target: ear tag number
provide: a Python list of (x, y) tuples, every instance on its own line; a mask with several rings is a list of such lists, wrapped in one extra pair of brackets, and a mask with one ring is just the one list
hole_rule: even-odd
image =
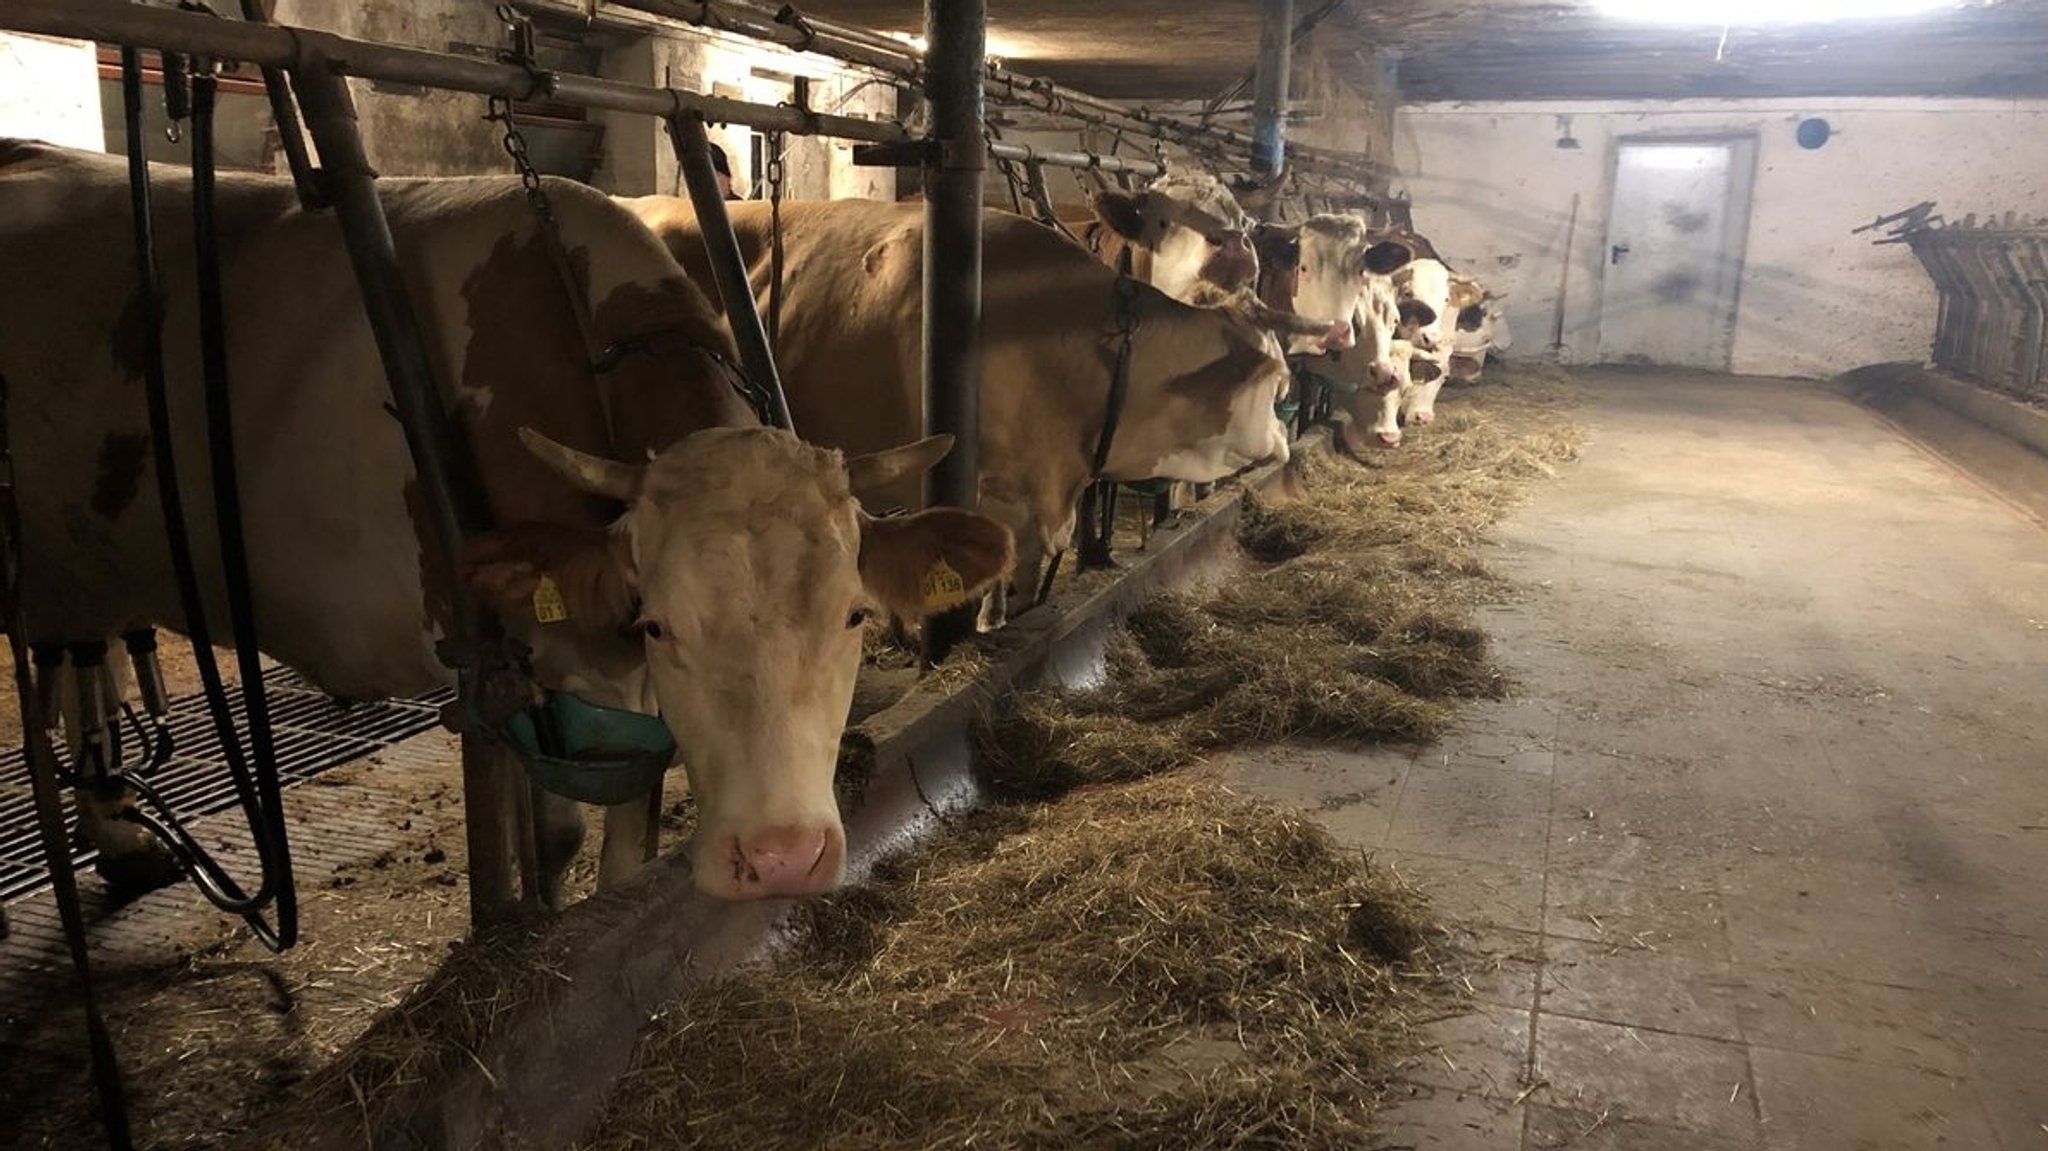
[(935, 560), (931, 568), (922, 577), (921, 590), (924, 606), (930, 610), (942, 610), (956, 606), (966, 600), (966, 587), (961, 575), (941, 558)]
[(537, 622), (549, 624), (567, 621), (570, 615), (558, 585), (550, 576), (542, 575), (535, 586), (532, 598), (533, 611)]

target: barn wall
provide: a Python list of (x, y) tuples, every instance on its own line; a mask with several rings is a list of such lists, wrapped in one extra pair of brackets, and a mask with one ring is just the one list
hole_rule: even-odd
[(103, 148), (100, 91), (95, 50), (91, 43), (0, 32), (0, 136), (40, 139), (54, 144), (97, 151)]
[[(1395, 160), (1415, 201), (1415, 222), (1455, 264), (1508, 291), (1521, 349), (1548, 346), (1564, 263), (1562, 251), (1573, 194), (1581, 197), (1566, 299), (1562, 357), (1575, 362), (1599, 361), (1600, 284), (1605, 258), (1610, 176), (1617, 140), (1628, 136), (1746, 134), (1758, 140), (1758, 165), (1732, 361), (1737, 373), (1822, 377), (1870, 362), (1924, 359), (1933, 335), (1937, 295), (1925, 274), (1904, 246), (1877, 247), (1851, 229), (1927, 198), (1948, 214), (2048, 211), (2048, 101), (1869, 100), (1685, 102), (1639, 105), (1604, 102), (1533, 102), (1413, 105), (1398, 113)], [(1795, 123), (1811, 115), (1826, 118), (1839, 134), (1818, 151), (1801, 149), (1794, 138)], [(1560, 116), (1568, 116), (1577, 150), (1559, 149)]]

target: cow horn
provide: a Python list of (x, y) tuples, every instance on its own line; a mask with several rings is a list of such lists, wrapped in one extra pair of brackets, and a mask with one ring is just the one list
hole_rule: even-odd
[(543, 463), (581, 490), (609, 497), (622, 502), (631, 502), (637, 495), (641, 486), (643, 468), (589, 454), (559, 443), (528, 427), (518, 428), (520, 442)]
[(892, 483), (926, 472), (949, 453), (954, 443), (954, 436), (939, 434), (897, 447), (848, 459), (846, 463), (850, 488), (856, 496), (870, 494)]

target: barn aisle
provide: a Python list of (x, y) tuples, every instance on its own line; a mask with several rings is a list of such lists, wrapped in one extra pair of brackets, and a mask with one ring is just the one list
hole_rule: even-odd
[(1590, 375), (1581, 416), (1591, 430), (1583, 461), (1504, 524), (1489, 560), (1519, 587), (1517, 601), (1486, 613), (1501, 659), (1519, 681), (1515, 700), (1470, 708), (1460, 733), (1421, 753), (1283, 753), (1233, 765), (1238, 783), (1319, 809), (1335, 830), (1432, 889), (1446, 918), (1475, 925), (1476, 944), (1500, 956), (1472, 1014), (1435, 1025), (1438, 1050), (1409, 1070), (1390, 1145), (1424, 1148), (2030, 1148), (2048, 1145), (2048, 955), (2048, 709), (2048, 532), (1853, 404), (1809, 383), (1619, 373)]

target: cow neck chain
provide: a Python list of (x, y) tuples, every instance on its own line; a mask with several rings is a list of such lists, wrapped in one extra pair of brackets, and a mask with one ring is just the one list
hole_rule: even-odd
[[(712, 360), (764, 425), (774, 425), (772, 397), (741, 368), (712, 346), (692, 336), (682, 324), (663, 326), (600, 344), (590, 316), (586, 297), (574, 272), (559, 224), (541, 178), (530, 157), (527, 144), (513, 117), (511, 99), (501, 96), (490, 96), (485, 121), (503, 125), (502, 147), (514, 162), (527, 202), (540, 224), (540, 232), (578, 331), (586, 362), (595, 377), (606, 375), (630, 355), (651, 353), (655, 345), (667, 336), (681, 336), (690, 348)], [(541, 75), (536, 72), (536, 89), (545, 84)], [(612, 418), (609, 404), (605, 406), (608, 426)], [(616, 444), (616, 429), (611, 429)]]
[(1131, 275), (1131, 250), (1127, 245), (1120, 257), (1115, 286), (1118, 347), (1110, 381), (1104, 416), (1098, 434), (1091, 467), (1091, 479), (1101, 479), (1106, 469), (1126, 402), (1137, 320), (1135, 309), (1137, 282)]

